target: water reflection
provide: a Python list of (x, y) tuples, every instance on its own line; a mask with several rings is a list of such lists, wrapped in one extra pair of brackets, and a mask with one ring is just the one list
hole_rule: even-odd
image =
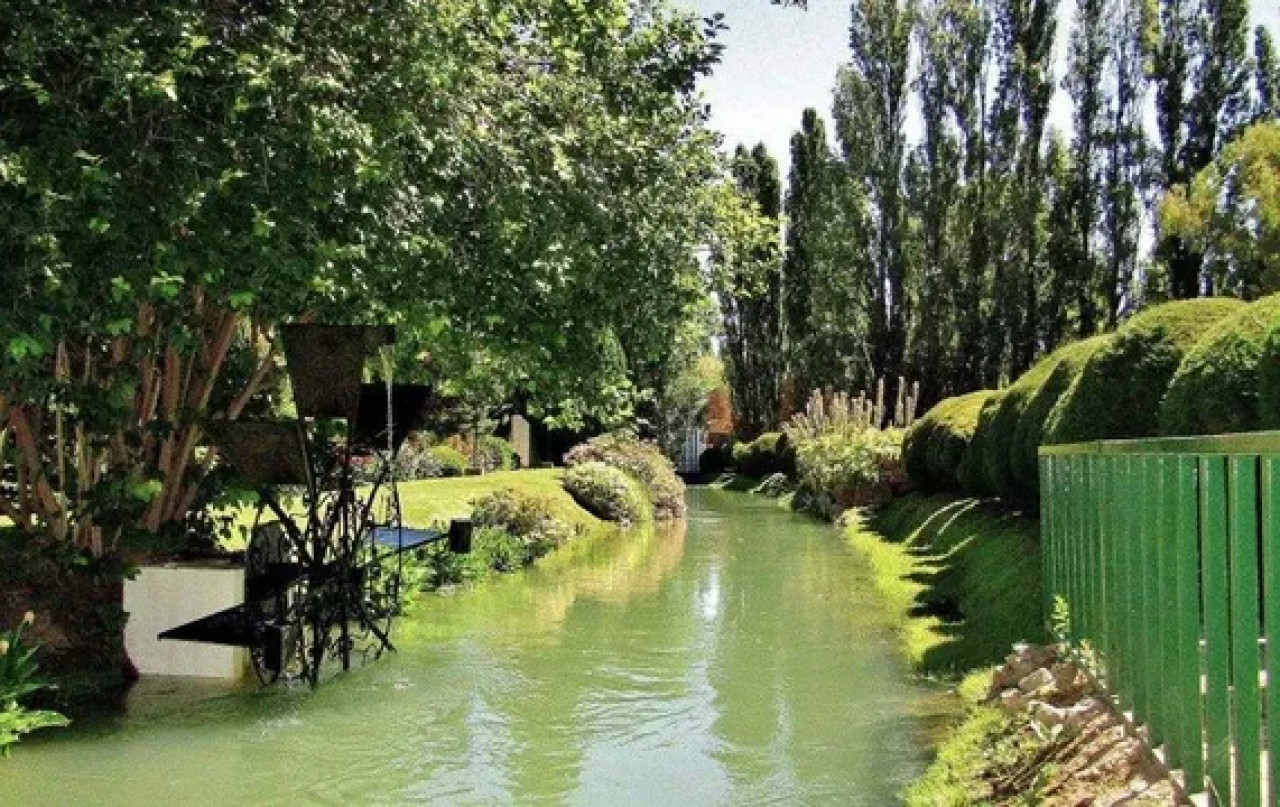
[(15, 765), (0, 764), (5, 787), (22, 804), (585, 804), (891, 803), (898, 787), (922, 766), (920, 706), (931, 693), (905, 682), (861, 567), (830, 530), (741, 495), (692, 492), (690, 523), (677, 528), (596, 536), (553, 556), (536, 570), (455, 595), (425, 599), (396, 635), (400, 653), (323, 686), (318, 692), (247, 692), (153, 681), (136, 693), (127, 717), (82, 727), (20, 748)]

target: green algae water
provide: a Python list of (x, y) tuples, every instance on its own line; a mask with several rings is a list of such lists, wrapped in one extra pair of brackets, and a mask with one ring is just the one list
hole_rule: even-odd
[(944, 706), (939, 691), (909, 680), (862, 562), (829, 527), (780, 510), (772, 501), (712, 490), (692, 490), (687, 526), (586, 538), (526, 572), (449, 596), (428, 596), (397, 627), (398, 652), (309, 691), (236, 687), (151, 678), (133, 689), (125, 713), (34, 736), (0, 764), (0, 805), (381, 805), (426, 804), (720, 805), (795, 804), (889, 805), (927, 763), (927, 738)]

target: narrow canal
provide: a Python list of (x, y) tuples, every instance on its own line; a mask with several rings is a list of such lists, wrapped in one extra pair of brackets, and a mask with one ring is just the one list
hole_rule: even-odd
[(535, 570), (454, 595), (427, 598), (397, 628), (400, 653), (328, 683), (316, 692), (239, 690), (167, 680), (149, 680), (134, 690), (126, 714), (31, 738), (0, 764), (0, 803), (19, 805), (252, 805), (443, 804), (708, 805), (801, 804), (888, 805), (926, 763), (926, 739), (941, 697), (936, 690), (909, 681), (861, 561), (828, 528), (743, 494), (693, 490), (687, 527), (588, 539), (545, 560)]

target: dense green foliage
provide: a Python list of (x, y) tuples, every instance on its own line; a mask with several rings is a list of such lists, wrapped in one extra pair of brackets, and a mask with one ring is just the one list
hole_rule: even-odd
[(623, 470), (640, 482), (653, 506), (654, 517), (659, 520), (681, 519), (685, 512), (685, 486), (675, 472), (674, 466), (655, 444), (643, 441), (624, 433), (612, 433), (597, 437), (570, 450), (565, 456), (565, 463), (571, 467), (587, 463), (598, 462)]
[[(1272, 34), (1259, 28), (1249, 57), (1248, 0), (1080, 0), (1068, 13), (1054, 0), (856, 0), (852, 4), (849, 62), (837, 78), (833, 109), (835, 149), (809, 109), (793, 139), (782, 300), (788, 376), (782, 386), (868, 389), (877, 377), (920, 379), (924, 403), (1017, 378), (1059, 345), (1112, 329), (1150, 302), (1210, 294), (1252, 296), (1277, 288), (1256, 260), (1271, 249), (1264, 211), (1274, 165), (1256, 132), (1240, 139), (1246, 123), (1274, 120), (1279, 72)], [(1167, 221), (1151, 239), (1146, 200), (1193, 181), (1207, 170), (1221, 181), (1201, 180), (1197, 219), (1188, 230)], [(1070, 126), (1054, 133), (1048, 112), (1057, 105), (1070, 111)]]
[(47, 686), (36, 678), (38, 669), (35, 657), (38, 647), (27, 642), (24, 635), (34, 618), (29, 612), (17, 627), (8, 631), (0, 631), (0, 755), (7, 755), (11, 746), (25, 734), (43, 728), (68, 725), (66, 718), (56, 712), (26, 709), (20, 701)]
[(601, 462), (588, 462), (569, 468), (562, 479), (565, 488), (583, 508), (603, 520), (627, 524), (634, 524), (644, 520), (649, 509), (647, 497), (639, 482), (627, 472)]
[(1266, 120), (1249, 127), (1212, 162), (1193, 177), (1188, 186), (1176, 186), (1164, 199), (1160, 217), (1165, 231), (1186, 241), (1205, 255), (1207, 272), (1218, 292), (1238, 294), (1249, 299), (1280, 289), (1280, 185), (1275, 179), (1280, 173), (1280, 121)]
[(778, 473), (793, 476), (796, 472), (796, 447), (786, 434), (779, 432), (765, 432), (752, 441), (735, 444), (732, 451), (733, 467), (737, 473), (750, 477), (761, 478)]
[(198, 489), (215, 457), (197, 450), (203, 420), (270, 408), (279, 384), (274, 325), (288, 319), (398, 324), (401, 376), (428, 378), (449, 392), (483, 389), (492, 403), (517, 393), (533, 411), (562, 424), (621, 421), (672, 373), (673, 334), (707, 301), (694, 248), (710, 240), (710, 183), (719, 170), (693, 82), (717, 60), (716, 26), (658, 4), (608, 0), (584, 5), (540, 0), (394, 1), (373, 12), (359, 3), (196, 4), (165, 1), (139, 6), (62, 1), (4, 5), (0, 27), (12, 33), (0, 50), (0, 411), (5, 464), (25, 469), (0, 506), (22, 529), (106, 555), (181, 523), (208, 494)]
[(1260, 389), (1260, 364), (1269, 333), (1280, 321), (1280, 295), (1273, 295), (1253, 303), (1218, 321), (1186, 354), (1172, 380), (1160, 408), (1161, 433), (1167, 435), (1217, 434), (1255, 430), (1261, 426)]
[(979, 416), (986, 402), (997, 393), (986, 390), (942, 400), (906, 431), (903, 443), (903, 459), (906, 473), (916, 485), (928, 492), (960, 489), (960, 466), (977, 429)]
[[(1098, 336), (1063, 346), (1043, 359), (985, 406), (969, 450), (976, 455), (973, 461), (981, 463), (980, 488), (971, 490), (974, 494), (991, 493), (1012, 499), (1034, 499), (1038, 484), (1038, 449), (1043, 437), (1045, 422), (1057, 401), (1073, 382), (1090, 356), (1109, 341), (1110, 336)], [(988, 406), (994, 407), (990, 413), (986, 411)]]
[(1124, 324), (1110, 341), (1093, 353), (1075, 380), (1062, 396), (1050, 414), (1044, 430), (1044, 444), (1060, 444), (1102, 439), (1130, 439), (1156, 436), (1159, 432), (1159, 405), (1184, 356), (1215, 323), (1244, 306), (1242, 302), (1228, 298), (1208, 298), (1173, 302), (1146, 310)]

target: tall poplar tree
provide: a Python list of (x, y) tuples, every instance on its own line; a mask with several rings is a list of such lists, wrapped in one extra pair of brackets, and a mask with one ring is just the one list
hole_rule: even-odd
[(911, 376), (921, 382), (921, 397), (926, 405), (953, 391), (953, 372), (960, 326), (957, 302), (965, 282), (965, 239), (959, 236), (957, 211), (962, 189), (964, 135), (952, 121), (953, 111), (964, 102), (957, 96), (965, 91), (965, 62), (955, 60), (966, 44), (964, 13), (971, 5), (965, 0), (936, 0), (922, 10), (918, 23), (919, 73), (913, 84), (919, 99), (923, 136), (914, 154), (919, 180), (913, 183), (910, 206), (918, 242), (914, 275), (916, 313), (910, 337)]
[(847, 166), (866, 188), (871, 218), (870, 256), (871, 276), (867, 279), (869, 339), (874, 373), (893, 380), (903, 372), (908, 325), (908, 269), (904, 246), (906, 230), (903, 177), (907, 148), (906, 127), (907, 95), (911, 39), (916, 11), (915, 0), (854, 0), (850, 31), (851, 63), (840, 75), (836, 106), (837, 132)]
[(1254, 44), (1254, 82), (1255, 100), (1253, 114), (1253, 120), (1258, 121), (1280, 117), (1280, 61), (1277, 57), (1274, 41), (1269, 30), (1263, 26), (1259, 26), (1255, 29)]
[(1147, 0), (1111, 0), (1108, 54), (1105, 78), (1109, 91), (1109, 120), (1107, 128), (1101, 224), (1104, 240), (1105, 259), (1097, 294), (1104, 307), (1103, 327), (1114, 330), (1124, 310), (1132, 307), (1132, 288), (1137, 276), (1142, 222), (1141, 194), (1144, 189), (1148, 146), (1143, 120), (1147, 96), (1146, 66), (1153, 21)]
[(1056, 209), (1051, 217), (1055, 228), (1069, 224), (1071, 238), (1060, 232), (1054, 232), (1055, 247), (1067, 253), (1055, 255), (1053, 263), (1054, 284), (1061, 286), (1064, 302), (1069, 298), (1077, 313), (1076, 335), (1094, 334), (1103, 316), (1097, 288), (1101, 272), (1097, 241), (1099, 212), (1102, 206), (1102, 153), (1105, 149), (1107, 93), (1102, 82), (1108, 59), (1108, 0), (1080, 0), (1076, 8), (1075, 24), (1069, 37), (1068, 65), (1064, 86), (1073, 103), (1073, 129), (1069, 161), (1057, 154), (1052, 170), (1070, 170), (1070, 181), (1068, 187), (1055, 189), (1063, 198), (1055, 200)]
[(781, 299), (786, 370), (792, 394), (801, 398), (824, 381), (813, 337), (815, 328), (812, 316), (814, 288), (814, 269), (824, 197), (830, 193), (829, 177), (832, 157), (823, 120), (814, 109), (808, 108), (802, 114), (801, 128), (791, 138), (791, 165), (785, 202), (787, 220), (786, 255), (783, 267)]
[[(1153, 73), (1157, 94), (1157, 116), (1162, 148), (1162, 190), (1190, 182), (1190, 178), (1208, 166), (1248, 117), (1248, 61), (1247, 42), (1248, 0), (1179, 0), (1159, 0), (1158, 37), (1153, 54)], [(1181, 298), (1192, 297), (1213, 289), (1205, 285), (1202, 254), (1177, 234), (1164, 233), (1157, 252), (1167, 265), (1171, 295)]]
[[(741, 256), (732, 269), (733, 274), (719, 291), (725, 330), (726, 367), (740, 436), (750, 438), (778, 424), (782, 367), (781, 314), (781, 257), (774, 239), (752, 248), (752, 254)], [(741, 144), (736, 149), (730, 167), (737, 188), (776, 234), (780, 224), (782, 197), (778, 165), (762, 143), (749, 151)]]

